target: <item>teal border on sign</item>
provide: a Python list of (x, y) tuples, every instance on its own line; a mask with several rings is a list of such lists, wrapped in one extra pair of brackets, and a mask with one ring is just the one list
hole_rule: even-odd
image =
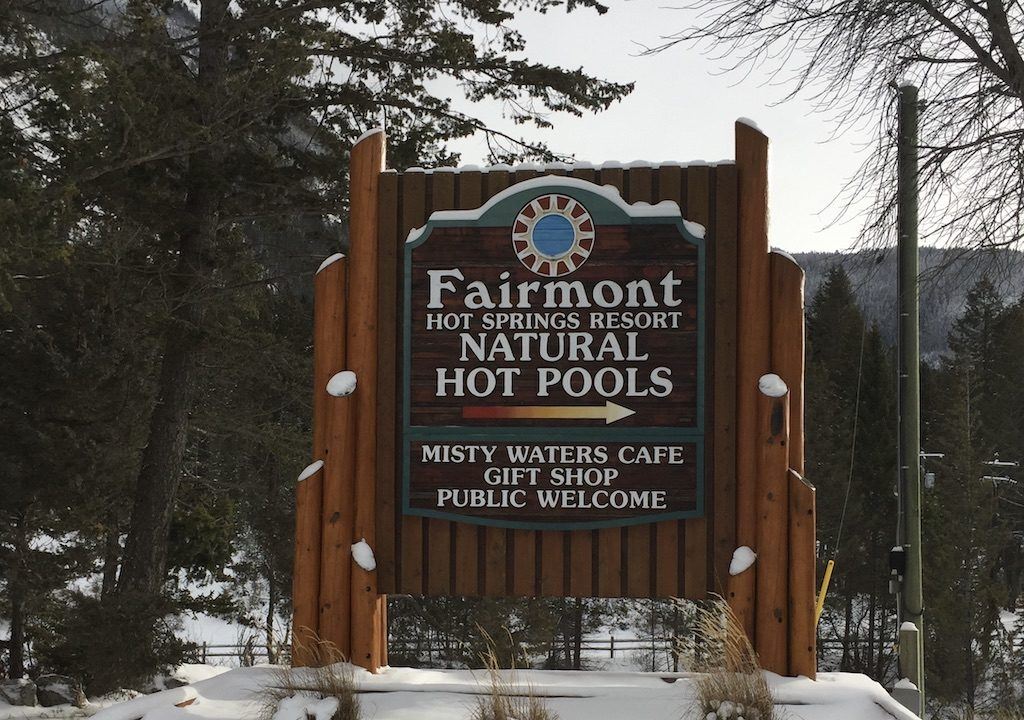
[[(401, 473), (403, 514), (488, 526), (536, 530), (582, 530), (656, 523), (667, 520), (703, 517), (705, 513), (705, 449), (706, 271), (706, 241), (689, 230), (679, 213), (657, 214), (658, 206), (646, 206), (643, 215), (631, 214), (623, 201), (609, 199), (609, 189), (582, 180), (557, 176), (547, 176), (511, 186), (475, 211), (435, 211), (424, 227), (411, 231), (404, 248), (402, 335), (402, 442)], [(570, 196), (585, 206), (595, 225), (675, 225), (683, 240), (697, 248), (697, 362), (696, 423), (691, 426), (667, 427), (632, 427), (617, 429), (610, 426), (584, 427), (546, 427), (412, 426), (410, 400), (412, 251), (428, 240), (434, 228), (451, 227), (509, 227), (521, 208), (533, 198), (550, 192)], [(476, 517), (410, 506), (410, 453), (412, 441), (543, 442), (552, 443), (563, 441), (620, 442), (656, 441), (695, 445), (696, 471), (696, 507), (690, 510), (597, 521), (567, 522), (540, 522)]]

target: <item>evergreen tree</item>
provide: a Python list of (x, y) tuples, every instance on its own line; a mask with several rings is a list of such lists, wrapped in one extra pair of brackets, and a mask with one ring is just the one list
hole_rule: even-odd
[(864, 672), (882, 681), (892, 673), (891, 639), (895, 633), (894, 604), (887, 587), (887, 554), (895, 533), (896, 422), (895, 377), (890, 350), (885, 345), (876, 327), (868, 328), (854, 298), (849, 279), (841, 268), (832, 268), (813, 299), (808, 312), (807, 399), (807, 475), (818, 486), (818, 527), (822, 559), (838, 559), (822, 624), (825, 639), (837, 639), (840, 652), (835, 660), (841, 669)]
[(1008, 523), (998, 510), (1003, 492), (1002, 474), (987, 464), (993, 459), (1006, 418), (998, 418), (992, 413), (1004, 388), (998, 362), (1007, 337), (1003, 331), (1004, 304), (987, 278), (981, 279), (968, 294), (965, 308), (950, 334), (951, 355), (938, 368), (925, 374), (924, 438), (929, 448), (945, 454), (935, 465), (936, 481), (934, 490), (926, 495), (924, 507), (925, 591), (929, 601), (927, 650), (929, 681), (939, 701), (960, 703), (969, 708), (979, 707), (995, 649), (992, 642), (999, 620), (999, 609), (1007, 600), (1007, 586), (1000, 566), (1013, 540)]
[[(154, 620), (166, 611), (174, 569), (193, 575), (221, 570), (244, 547), (249, 551), (244, 571), (265, 581), (271, 614), (286, 601), (288, 561), (280, 542), (288, 533), (290, 483), (306, 447), (308, 358), (309, 308), (294, 297), (296, 268), (307, 270), (337, 242), (338, 219), (346, 216), (347, 148), (364, 129), (385, 123), (394, 165), (452, 163), (444, 143), (485, 129), (495, 161), (551, 155), (547, 148), (487, 130), (435, 90), (453, 79), (467, 100), (500, 103), (517, 122), (547, 127), (551, 111), (579, 113), (604, 109), (632, 87), (600, 81), (582, 72), (522, 60), (524, 43), (512, 24), (518, 10), (605, 9), (593, 0), (464, 0), (441, 7), (401, 0), (376, 3), (285, 0), (204, 0), (194, 3), (136, 0), (114, 5), (68, 0), (16, 0), (0, 8), (0, 164), (0, 218), (8, 231), (0, 242), (0, 300), (17, 306), (31, 299), (12, 278), (31, 273), (28, 255), (59, 258), (80, 244), (89, 247), (97, 267), (130, 281), (105, 291), (130, 310), (131, 323), (95, 326), (93, 339), (113, 334), (139, 357), (109, 364), (128, 391), (112, 395), (128, 405), (123, 417), (130, 430), (107, 439), (108, 447), (92, 457), (115, 458), (120, 491), (135, 501), (110, 503), (93, 554), (103, 567), (103, 598), (113, 608)], [(48, 431), (43, 442), (15, 444), (11, 461), (30, 468), (44, 456), (75, 457), (74, 449), (55, 451)], [(95, 297), (67, 307), (70, 321), (79, 322)], [(133, 633), (110, 640), (158, 647)], [(87, 397), (84, 408), (108, 407)]]

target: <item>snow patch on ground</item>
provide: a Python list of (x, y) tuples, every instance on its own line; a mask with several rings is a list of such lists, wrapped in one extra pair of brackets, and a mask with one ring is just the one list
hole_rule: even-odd
[(318, 696), (307, 693), (293, 695), (281, 700), (276, 711), (273, 716), (272, 720), (305, 720), (310, 717), (314, 720), (330, 720), (339, 709), (339, 699), (335, 697), (327, 697), (322, 699)]
[(730, 565), (729, 572), (731, 576), (739, 575), (753, 565), (756, 560), (756, 554), (749, 546), (742, 546), (735, 549)]
[[(503, 677), (515, 686), (532, 688), (536, 694), (549, 697), (548, 706), (563, 720), (622, 720), (627, 717), (648, 720), (691, 720), (692, 683), (685, 677), (647, 673), (518, 670), (514, 676), (504, 673)], [(487, 692), (486, 674), (478, 671), (385, 668), (375, 676), (357, 667), (353, 674), (366, 720), (467, 720), (471, 715), (473, 695)], [(193, 686), (142, 697), (99, 711), (95, 720), (250, 720), (259, 712), (262, 689), (275, 682), (277, 669), (269, 666), (236, 669)], [(821, 673), (816, 682), (805, 678), (785, 678), (765, 673), (783, 716), (795, 720), (911, 720), (917, 717), (895, 702), (881, 686), (862, 675), (843, 673)], [(297, 699), (294, 706), (314, 706), (318, 701), (312, 696)], [(178, 709), (186, 690), (192, 693), (193, 703)]]
[(1020, 629), (1020, 616), (1016, 613), (1005, 610), (1000, 610), (1000, 621), (1007, 632), (1013, 632)]

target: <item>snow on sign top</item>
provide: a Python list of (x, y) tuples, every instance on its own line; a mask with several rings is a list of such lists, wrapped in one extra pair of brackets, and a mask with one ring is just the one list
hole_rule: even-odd
[[(479, 208), (467, 210), (445, 210), (433, 212), (429, 219), (434, 222), (470, 222), (478, 220), (489, 210), (510, 197), (532, 189), (548, 189), (555, 191), (560, 188), (577, 189), (595, 193), (606, 199), (632, 218), (679, 218), (688, 232), (694, 236), (703, 239), (707, 233), (703, 225), (683, 219), (678, 204), (670, 200), (664, 200), (655, 204), (640, 202), (631, 204), (626, 202), (616, 188), (610, 185), (601, 186), (576, 178), (560, 176), (543, 176), (518, 183), (511, 186), (493, 196)], [(407, 244), (418, 240), (424, 227), (412, 229), (407, 238)]]
[[(555, 171), (570, 172), (578, 170), (606, 170), (655, 169), (663, 167), (704, 167), (714, 165), (726, 165), (734, 163), (733, 159), (727, 158), (715, 161), (700, 159), (685, 161), (673, 160), (651, 161), (639, 159), (624, 163), (616, 160), (607, 161), (597, 164), (584, 160), (556, 161), (545, 163), (520, 163), (514, 166), (504, 163), (489, 165), (467, 164), (456, 167), (450, 166), (426, 167), (412, 166), (401, 172), (417, 174), (449, 173), (454, 172), (464, 173), (477, 172), (481, 173), (518, 172), (528, 171), (532, 172), (551, 173)], [(399, 173), (397, 169), (390, 168), (383, 171), (385, 173)]]

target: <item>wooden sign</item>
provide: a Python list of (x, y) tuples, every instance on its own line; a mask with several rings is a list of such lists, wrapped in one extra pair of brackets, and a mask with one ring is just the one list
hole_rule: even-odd
[(683, 220), (676, 202), (628, 205), (615, 190), (574, 178), (547, 177), (516, 183), (475, 210), (434, 212), (425, 226), (411, 233), (405, 246), (402, 354), (403, 510), (409, 514), (505, 527), (583, 529), (693, 517), (703, 513), (704, 483), (706, 268), (703, 227)]
[[(780, 674), (815, 674), (815, 491), (803, 479), (803, 273), (790, 257), (769, 251), (767, 236), (767, 137), (746, 122), (736, 123), (736, 162), (665, 164), (386, 170), (384, 133), (372, 130), (355, 143), (351, 157), (349, 256), (333, 255), (316, 273), (313, 464), (299, 477), (296, 500), (296, 550), (293, 588), (295, 663), (316, 663), (316, 641), (328, 641), (354, 662), (372, 670), (387, 664), (387, 594), (497, 596), (726, 598), (754, 644), (764, 667)], [(344, 392), (331, 392), (331, 378), (347, 369), (358, 381)], [(758, 388), (766, 374), (774, 374), (768, 394)], [(757, 561), (731, 567), (732, 557), (751, 557)]]

